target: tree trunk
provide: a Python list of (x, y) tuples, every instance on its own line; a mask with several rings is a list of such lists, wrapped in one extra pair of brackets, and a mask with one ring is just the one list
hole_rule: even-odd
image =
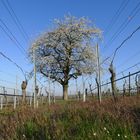
[(116, 92), (116, 86), (114, 80), (115, 82), (115, 77), (112, 75), (111, 79), (110, 77), (111, 81), (112, 93), (112, 95), (115, 102), (116, 100), (116, 94), (115, 96)]
[(110, 73), (111, 75), (111, 79), (110, 77), (111, 82), (112, 94), (114, 101), (116, 101), (116, 85), (115, 81), (116, 77), (116, 74), (113, 67), (113, 66), (112, 62), (109, 68)]
[(23, 105), (25, 103), (26, 99), (26, 89), (22, 89), (22, 99)]
[(22, 99), (23, 105), (25, 103), (26, 99), (26, 93), (27, 81), (22, 81), (21, 87), (22, 91)]
[(63, 98), (64, 100), (68, 100), (68, 84), (61, 85), (63, 86)]

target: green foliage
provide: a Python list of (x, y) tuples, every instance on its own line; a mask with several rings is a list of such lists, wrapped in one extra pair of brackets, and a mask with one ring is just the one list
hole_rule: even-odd
[(47, 132), (46, 134), (46, 127), (42, 125), (42, 126), (36, 123), (38, 122), (34, 121), (36, 122), (30, 121), (26, 121), (24, 125), (20, 125), (17, 129), (17, 131), (16, 129), (17, 134), (15, 139), (20, 139), (20, 140), (24, 139), (29, 140), (44, 140), (48, 139), (46, 136)]

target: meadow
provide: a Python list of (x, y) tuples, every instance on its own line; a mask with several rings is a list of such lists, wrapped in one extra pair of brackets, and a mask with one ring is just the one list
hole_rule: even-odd
[(105, 99), (104, 98), (101, 104), (96, 100), (92, 99), (83, 103), (82, 101), (78, 101), (58, 102), (49, 106), (44, 104), (39, 106), (39, 108), (35, 109), (25, 105), (15, 110), (8, 108), (0, 111), (0, 140), (126, 140), (140, 140), (140, 96), (132, 96), (130, 97), (118, 98), (117, 102), (114, 102), (111, 98)]

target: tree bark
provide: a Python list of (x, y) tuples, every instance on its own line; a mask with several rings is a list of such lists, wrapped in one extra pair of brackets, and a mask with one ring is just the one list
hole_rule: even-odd
[(26, 89), (22, 89), (22, 102), (25, 103), (26, 99)]
[(21, 85), (22, 93), (22, 99), (23, 105), (25, 103), (26, 99), (26, 93), (27, 81), (23, 81)]
[(110, 77), (111, 82), (112, 94), (114, 101), (116, 101), (116, 82), (115, 84), (116, 74), (114, 70), (113, 65), (112, 63), (109, 68), (109, 69), (111, 75), (111, 79)]
[(63, 98), (64, 100), (68, 100), (68, 84), (61, 85), (63, 86)]

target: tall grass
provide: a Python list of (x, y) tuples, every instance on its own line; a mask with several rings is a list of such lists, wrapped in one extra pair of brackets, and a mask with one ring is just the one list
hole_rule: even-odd
[(0, 111), (0, 140), (70, 140), (125, 140), (123, 139), (130, 140), (140, 140), (140, 98), (138, 95), (137, 97), (129, 97), (121, 98), (115, 103), (110, 99), (104, 99), (100, 105), (96, 100), (87, 101), (86, 103), (78, 102), (70, 102), (61, 104), (57, 103), (50, 106), (42, 106), (37, 109), (33, 109), (25, 106), (14, 111), (12, 110)]

